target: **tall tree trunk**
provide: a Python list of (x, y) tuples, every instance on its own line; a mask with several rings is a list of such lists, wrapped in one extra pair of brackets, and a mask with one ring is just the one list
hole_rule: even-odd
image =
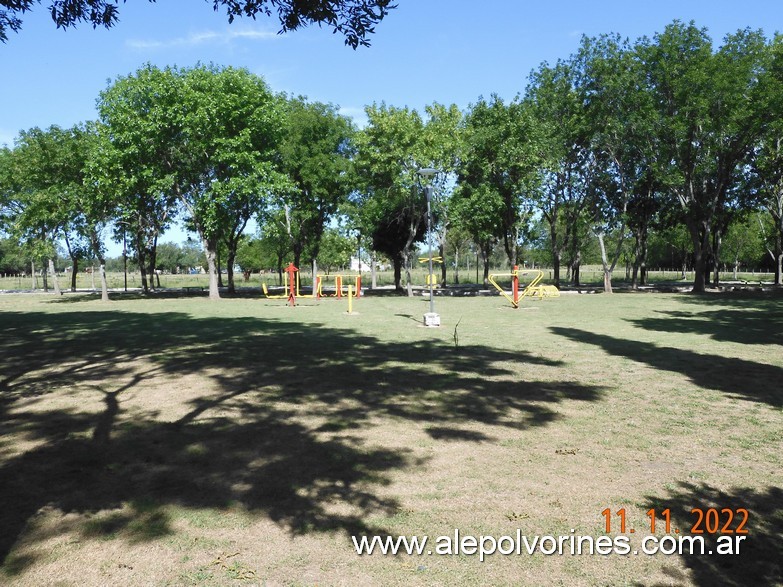
[(37, 275), (35, 267), (35, 264), (33, 260), (31, 260), (31, 270), (32, 284), (32, 288), (34, 290), (38, 290)]
[(713, 234), (712, 260), (713, 264), (713, 284), (717, 287), (720, 282), (720, 254), (722, 243), (722, 231), (716, 230)]
[(560, 287), (560, 274), (561, 254), (559, 250), (553, 250), (553, 279), (555, 287)]
[(371, 285), (372, 289), (377, 289), (377, 273), (376, 264), (377, 266), (376, 257), (373, 251), (370, 256), (371, 268)]
[(603, 278), (604, 292), (608, 294), (613, 294), (612, 285), (612, 271), (613, 267), (610, 267), (606, 250), (603, 233), (598, 233), (597, 236), (599, 243), (601, 255), (603, 274)]
[(445, 288), (447, 284), (447, 267), (445, 250), (445, 246), (442, 241), (440, 244), (439, 242), (439, 247), (438, 251), (441, 258), (441, 287)]
[(71, 291), (74, 292), (76, 291), (76, 284), (78, 272), (78, 257), (72, 257), (72, 264), (71, 287)]
[(776, 245), (775, 258), (776, 256), (774, 284), (779, 286), (783, 284), (783, 216), (780, 222), (779, 232), (775, 240)]
[(235, 247), (232, 247), (229, 243), (229, 247), (227, 261), (227, 267), (228, 293), (233, 294), (235, 293), (235, 289), (234, 274), (233, 268), (235, 260)]
[[(699, 235), (698, 231), (691, 230), (691, 234), (693, 243), (693, 261), (694, 279), (692, 292), (697, 293), (703, 293), (706, 291), (707, 271), (707, 261), (706, 257), (710, 247), (704, 245), (703, 239), (708, 239), (708, 234), (704, 236)], [(710, 242), (707, 240), (707, 244)]]
[(403, 261), (401, 256), (395, 256), (392, 260), (393, 265), (394, 269), (394, 280), (395, 290), (399, 291), (403, 290), (401, 283), (401, 275), (402, 263)]
[(403, 253), (405, 265), (406, 279), (406, 289), (408, 297), (413, 297), (412, 279), (411, 270), (411, 265), (412, 251), (408, 247)]
[(49, 258), (48, 262), (49, 268), (52, 278), (54, 291), (55, 295), (61, 295), (62, 293), (60, 289), (55, 268), (53, 259)]
[(581, 251), (577, 251), (574, 259), (572, 262), (572, 281), (574, 286), (579, 287), (580, 285), (581, 254)]
[(455, 246), (455, 253), (454, 276), (454, 281), (455, 285), (459, 285), (459, 248)]
[(99, 257), (100, 266), (99, 271), (100, 269), (101, 295), (101, 300), (108, 303), (109, 299), (106, 274), (105, 267), (105, 259)]
[(147, 261), (145, 251), (144, 242), (141, 235), (137, 235), (136, 241), (137, 257), (140, 274), (143, 293), (149, 293), (149, 286), (147, 272)]
[(209, 281), (209, 300), (217, 300), (221, 299), (218, 282), (217, 243), (216, 239), (214, 240), (209, 240), (202, 236), (202, 244), (206, 253), (208, 267)]
[(483, 263), (483, 284), (486, 288), (489, 284), (489, 264), (491, 252), (488, 242), (484, 247), (480, 247), (481, 251), (481, 255)]

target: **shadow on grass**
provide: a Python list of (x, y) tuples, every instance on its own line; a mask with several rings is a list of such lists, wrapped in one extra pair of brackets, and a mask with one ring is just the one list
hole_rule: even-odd
[[(408, 449), (373, 446), (349, 432), (378, 425), (378, 418), (418, 422), (435, 438), (481, 442), (486, 436), (459, 430), (463, 422), (524, 429), (548, 424), (558, 418), (551, 406), (566, 399), (594, 401), (601, 397), (600, 388), (573, 382), (516, 381), (512, 363), (559, 364), (522, 352), (424, 341), (412, 344), (387, 342), (346, 329), (252, 318), (195, 318), (188, 314), (93, 311), (53, 312), (5, 312), (2, 316), (4, 336), (0, 339), (0, 423), (7, 437), (32, 441), (35, 447), (19, 454), (0, 452), (0, 561), (4, 561), (27, 524), (26, 541), (46, 537), (31, 531), (36, 513), (46, 506), (87, 515), (123, 508), (119, 513), (90, 524), (85, 535), (124, 533), (136, 540), (152, 540), (170, 531), (164, 507), (170, 504), (193, 508), (237, 507), (270, 518), (293, 534), (339, 531), (349, 534), (385, 532), (366, 523), (368, 516), (393, 512), (400, 504), (378, 490), (391, 482), (391, 473), (423, 465)], [(159, 405), (131, 410), (124, 403), (153, 379), (175, 395), (193, 383), (192, 375), (211, 381), (210, 390), (190, 401), (177, 417), (167, 417)], [(60, 407), (67, 382), (102, 399), (101, 412)], [(5, 566), (16, 574), (36, 561), (22, 552)], [(142, 502), (145, 508), (127, 508)]]
[(765, 403), (775, 407), (783, 407), (783, 389), (780, 383), (783, 379), (783, 367), (750, 361), (742, 359), (711, 354), (704, 354), (680, 348), (658, 346), (651, 343), (623, 339), (572, 328), (550, 327), (553, 333), (581, 343), (596, 345), (611, 355), (625, 357), (641, 363), (645, 363), (658, 370), (682, 374), (702, 388), (718, 390), (738, 398)]
[[(783, 581), (783, 570), (781, 558), (780, 532), (783, 527), (783, 490), (777, 487), (771, 487), (761, 491), (749, 488), (734, 488), (726, 492), (704, 484), (679, 483), (679, 487), (662, 496), (647, 496), (645, 509), (654, 508), (659, 515), (667, 507), (671, 513), (671, 526), (687, 536), (703, 536), (705, 545), (705, 554), (685, 554), (681, 557), (683, 562), (691, 571), (691, 576), (687, 581), (681, 577), (681, 582), (706, 587), (737, 587), (751, 585), (758, 587), (781, 585)], [(737, 529), (743, 515), (735, 514), (725, 534), (706, 533), (704, 519), (697, 529), (705, 530), (704, 534), (692, 534), (691, 529), (698, 520), (698, 514), (690, 511), (696, 507), (704, 512), (709, 508), (717, 508), (720, 529), (729, 521), (729, 514), (720, 510), (729, 509), (735, 512), (741, 508), (747, 509), (749, 513), (744, 540), (739, 543), (739, 554), (728, 554), (718, 555), (718, 538), (724, 546), (729, 540), (736, 547), (736, 535), (727, 531)], [(658, 538), (662, 538), (662, 533), (658, 530)], [(663, 522), (659, 516), (658, 526)]]
[(696, 312), (678, 311), (660, 312), (660, 318), (631, 319), (630, 322), (642, 329), (677, 333), (707, 335), (715, 340), (760, 345), (783, 345), (783, 296), (770, 294), (726, 294), (722, 295), (684, 296), (681, 300), (688, 304), (698, 306), (708, 306), (707, 311), (700, 308)]

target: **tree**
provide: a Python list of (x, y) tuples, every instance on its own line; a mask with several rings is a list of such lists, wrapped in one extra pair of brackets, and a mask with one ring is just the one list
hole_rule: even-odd
[(147, 292), (153, 286), (158, 236), (169, 227), (176, 210), (176, 196), (173, 187), (177, 180), (177, 170), (183, 157), (181, 130), (169, 120), (169, 114), (177, 110), (181, 94), (175, 83), (175, 78), (170, 72), (148, 65), (139, 69), (134, 75), (119, 78), (100, 94), (98, 102), (101, 141), (92, 160), (91, 181), (101, 193), (108, 194), (114, 203), (115, 239), (129, 242), (140, 268), (143, 291)]
[(755, 149), (752, 161), (752, 173), (751, 186), (757, 191), (760, 201), (770, 214), (773, 225), (769, 250), (774, 262), (775, 284), (779, 285), (783, 284), (783, 123), (781, 119), (783, 115), (783, 35), (777, 34), (769, 47), (769, 61), (767, 70), (766, 111), (771, 114)]
[(293, 254), (290, 245), (290, 239), (285, 228), (285, 215), (283, 210), (278, 209), (274, 209), (265, 216), (265, 222), (260, 226), (259, 231), (260, 239), (263, 244), (263, 248), (271, 254), (274, 262), (269, 264), (270, 267), (274, 266), (277, 270), (279, 286), (283, 281), (283, 268), (284, 260)]
[(328, 228), (324, 233), (318, 260), (319, 264), (325, 267), (327, 274), (334, 268), (347, 266), (350, 262), (351, 256), (355, 251), (355, 240), (343, 234), (338, 230), (334, 228)]
[(480, 186), (476, 189), (464, 189), (461, 184), (455, 192), (452, 202), (452, 210), (455, 226), (466, 232), (477, 246), (483, 261), (483, 284), (488, 286), (489, 264), (490, 256), (494, 247), (498, 240), (498, 219), (502, 214), (504, 202), (499, 194), (486, 186)]
[(560, 286), (560, 268), (564, 252), (570, 249), (577, 252), (582, 244), (573, 240), (583, 233), (574, 224), (582, 221), (596, 170), (596, 160), (591, 147), (592, 136), (586, 111), (584, 89), (580, 85), (580, 65), (574, 57), (568, 60), (561, 60), (553, 67), (545, 63), (532, 75), (526, 98), (538, 131), (541, 162), (539, 169), (540, 178), (534, 197), (537, 206), (548, 224), (555, 286)]
[(455, 128), (457, 107), (428, 106), (426, 110), (428, 117), (426, 121), (414, 109), (390, 107), (382, 104), (366, 107), (369, 123), (357, 136), (356, 168), (362, 191), (359, 204), (362, 216), (361, 224), (372, 238), (373, 249), (389, 257), (394, 267), (395, 288), (401, 291), (401, 268), (405, 265), (408, 296), (412, 295), (410, 267), (414, 243), (419, 242), (425, 237), (427, 228), (426, 200), (417, 170), (427, 167), (433, 167), (445, 171), (436, 178), (435, 194), (447, 180), (448, 171), (454, 168), (453, 140), (443, 140), (444, 129)]
[[(647, 233), (651, 214), (655, 209), (654, 195), (659, 182), (657, 136), (657, 117), (650, 95), (640, 82), (644, 77), (639, 59), (628, 43), (616, 35), (605, 35), (595, 39), (584, 38), (577, 58), (581, 65), (587, 117), (592, 136), (592, 146), (598, 167), (597, 183), (593, 186), (595, 227), (600, 247), (605, 292), (612, 293), (612, 274), (621, 254), (632, 211), (634, 220), (637, 266), (644, 263)], [(608, 253), (605, 238), (610, 231), (616, 235), (614, 252)]]
[(206, 254), (210, 278), (210, 299), (219, 299), (217, 264), (218, 245), (222, 238), (230, 244), (228, 264), (232, 269), (236, 243), (249, 218), (261, 209), (265, 197), (287, 183), (275, 166), (281, 114), (281, 100), (271, 93), (262, 79), (242, 69), (200, 66), (190, 69), (167, 68), (163, 70), (147, 65), (132, 76), (121, 78), (103, 94), (99, 109), (106, 124), (115, 157), (109, 168), (117, 170), (119, 189), (129, 198), (140, 195), (152, 206), (145, 208), (145, 215), (157, 208), (159, 218), (166, 218), (176, 198), (183, 207), (190, 223), (199, 234)]
[(289, 237), (295, 265), (300, 268), (302, 256), (305, 251), (313, 263), (313, 275), (317, 275), (317, 260), (319, 256), (321, 239), (328, 222), (347, 199), (354, 186), (351, 160), (354, 154), (353, 141), (354, 130), (351, 121), (338, 113), (337, 107), (328, 104), (307, 102), (304, 98), (290, 99), (287, 105), (284, 137), (280, 146), (281, 168), (292, 182), (292, 189), (287, 190), (280, 196), (280, 206), (284, 213), (286, 231)]
[[(254, 19), (259, 15), (270, 17), (276, 12), (281, 25), (280, 33), (296, 30), (310, 24), (325, 25), (332, 28), (333, 32), (344, 36), (346, 44), (356, 49), (359, 45), (370, 46), (369, 35), (374, 34), (375, 26), (397, 5), (392, 5), (390, 0), (213, 0), (214, 11), (224, 8), (230, 24), (237, 17), (249, 17)], [(118, 0), (57, 0), (49, 9), (57, 28), (68, 28), (82, 22), (90, 24), (95, 28), (99, 26), (110, 28), (119, 20)], [(21, 15), (31, 10), (41, 0), (0, 0), (0, 41), (7, 42), (7, 30), (18, 32), (22, 26)]]
[[(518, 265), (520, 247), (530, 216), (530, 196), (537, 181), (537, 169), (539, 161), (536, 131), (529, 110), (529, 104), (517, 101), (507, 105), (497, 96), (493, 96), (489, 102), (481, 98), (470, 109), (465, 118), (463, 136), (464, 143), (459, 168), (460, 199), (488, 198), (497, 205), (493, 213), (483, 216), (482, 222), (495, 217), (496, 228), (492, 231), (487, 224), (480, 228), (475, 225), (471, 231), (478, 242), (487, 242), (486, 237), (477, 233), (487, 230), (502, 241), (510, 266)], [(473, 202), (470, 207), (479, 208), (484, 205), (480, 202)]]
[(739, 265), (755, 265), (760, 257), (764, 255), (763, 249), (762, 234), (759, 230), (759, 216), (761, 212), (742, 214), (735, 218), (726, 231), (723, 240), (721, 260), (732, 266), (734, 281), (738, 278)]
[[(694, 266), (693, 292), (703, 292), (706, 288), (709, 258), (720, 253), (713, 248), (714, 232), (732, 194), (742, 197), (735, 189), (741, 168), (759, 137), (764, 125), (763, 76), (759, 75), (764, 62), (766, 44), (762, 32), (745, 30), (727, 37), (723, 46), (715, 53), (705, 30), (676, 21), (650, 41), (646, 39), (639, 43), (638, 50), (645, 63), (649, 90), (663, 122), (661, 128), (662, 160), (667, 162), (667, 185), (675, 195), (692, 242)], [(740, 202), (736, 209), (741, 209), (746, 205)]]

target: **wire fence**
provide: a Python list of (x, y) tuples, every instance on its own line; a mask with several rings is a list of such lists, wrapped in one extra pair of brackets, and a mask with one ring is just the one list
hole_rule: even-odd
[[(53, 288), (52, 279), (49, 275), (45, 281), (40, 273), (33, 278), (30, 274), (0, 274), (0, 291), (15, 291), (44, 290), (45, 282), (48, 290)], [(155, 280), (155, 286), (163, 289), (208, 288), (209, 279), (207, 274), (162, 274), (148, 277)], [(688, 284), (694, 280), (694, 272), (675, 269), (657, 268), (648, 271), (648, 284), (679, 282)], [(269, 287), (281, 285), (277, 272), (252, 273), (246, 280), (242, 273), (233, 274), (236, 288), (260, 288), (263, 282)], [(107, 272), (107, 284), (110, 289), (118, 290), (142, 288), (141, 275), (138, 271), (125, 274), (121, 272)], [(733, 271), (720, 272), (720, 282), (771, 283), (775, 274), (767, 272), (740, 272), (735, 275)], [(483, 285), (483, 272), (473, 272), (461, 271), (457, 275), (451, 268), (447, 273), (446, 285)], [(83, 272), (77, 274), (76, 289), (81, 291), (101, 289), (98, 272)], [(599, 267), (580, 270), (580, 285), (585, 286), (603, 286), (603, 274)], [(376, 287), (389, 287), (394, 285), (394, 271), (377, 271), (376, 276)], [(410, 274), (413, 286), (425, 286), (428, 272), (426, 268), (415, 267)], [(72, 281), (70, 271), (58, 275), (59, 287), (64, 290), (70, 290)], [(625, 271), (615, 271), (612, 279), (614, 286), (629, 283)], [(305, 270), (299, 274), (303, 288), (312, 285), (312, 273)], [(544, 268), (544, 283), (552, 283), (554, 274), (552, 268)], [(362, 274), (363, 288), (372, 287), (371, 274), (367, 272)], [(357, 272), (332, 271), (331, 274), (353, 279)], [(565, 271), (561, 269), (561, 286), (571, 285)], [(441, 274), (439, 267), (434, 270), (436, 284), (440, 282)], [(222, 286), (228, 286), (228, 276), (224, 272), (221, 276)], [(500, 273), (509, 273), (509, 268), (499, 268), (491, 270)], [(405, 285), (405, 271), (401, 279)]]

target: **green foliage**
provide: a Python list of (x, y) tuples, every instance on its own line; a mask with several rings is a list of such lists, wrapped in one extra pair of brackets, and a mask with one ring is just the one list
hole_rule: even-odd
[(185, 272), (190, 268), (200, 267), (203, 262), (203, 251), (197, 243), (186, 241), (180, 245), (170, 242), (166, 242), (158, 244), (156, 253), (156, 269), (162, 270), (171, 273), (180, 273)]
[(428, 107), (426, 122), (416, 110), (374, 104), (365, 109), (370, 123), (357, 137), (357, 153), (356, 164), (361, 194), (357, 203), (361, 213), (362, 232), (371, 236), (374, 249), (389, 257), (395, 266), (395, 284), (400, 288), (400, 269), (404, 260), (410, 256), (413, 244), (422, 240), (426, 233), (426, 201), (418, 170), (422, 168), (435, 168), (443, 171), (435, 181), (435, 194), (445, 183), (449, 172), (453, 170), (457, 159), (459, 112), (455, 106), (447, 107), (436, 104)]
[(29, 264), (28, 257), (25, 250), (21, 247), (16, 239), (10, 238), (0, 239), (0, 273), (25, 273), (29, 271)]
[[(106, 125), (110, 147), (105, 151), (110, 155), (107, 168), (117, 172), (117, 188), (131, 205), (144, 195), (143, 209), (135, 208), (139, 219), (167, 219), (177, 197), (204, 242), (210, 268), (210, 297), (218, 297), (215, 261), (219, 239), (226, 237), (231, 251), (249, 218), (260, 211), (268, 194), (288, 187), (288, 182), (277, 168), (277, 149), (280, 139), (281, 99), (271, 93), (262, 79), (242, 69), (199, 66), (189, 69), (167, 68), (163, 70), (148, 65), (132, 76), (118, 79), (103, 95), (98, 108)], [(155, 234), (164, 227), (154, 222), (147, 224)]]
[(350, 121), (338, 113), (338, 108), (330, 104), (310, 103), (302, 98), (294, 98), (287, 103), (285, 134), (280, 146), (281, 167), (293, 184), (291, 188), (281, 193), (276, 205), (284, 211), (287, 231), (297, 265), (304, 251), (311, 258), (317, 258), (324, 229), (329, 220), (346, 201), (355, 184), (352, 167), (354, 129)]
[(463, 140), (458, 177), (459, 187), (455, 194), (453, 206), (455, 219), (479, 243), (488, 243), (498, 239), (502, 240), (510, 263), (516, 263), (518, 252), (529, 218), (531, 193), (537, 181), (538, 145), (534, 127), (527, 105), (517, 101), (507, 105), (496, 95), (489, 102), (482, 99), (472, 106), (464, 121)]
[(356, 252), (356, 240), (343, 234), (339, 230), (332, 228), (328, 228), (324, 233), (320, 252), (318, 258), (318, 264), (328, 272), (335, 268), (349, 265), (351, 257)]
[[(388, 0), (212, 0), (215, 11), (224, 9), (230, 24), (237, 17), (250, 17), (254, 19), (259, 15), (269, 17), (275, 12), (281, 26), (281, 33), (296, 30), (310, 24), (327, 25), (344, 37), (345, 43), (355, 49), (359, 46), (370, 46), (369, 36), (374, 33), (375, 27), (395, 6)], [(119, 3), (109, 0), (70, 0), (66, 2), (54, 2), (50, 8), (51, 17), (58, 28), (68, 28), (82, 22), (107, 28), (113, 27), (119, 17)], [(0, 41), (7, 42), (7, 31), (18, 32), (22, 24), (21, 16), (38, 3), (34, 0), (0, 0)]]

